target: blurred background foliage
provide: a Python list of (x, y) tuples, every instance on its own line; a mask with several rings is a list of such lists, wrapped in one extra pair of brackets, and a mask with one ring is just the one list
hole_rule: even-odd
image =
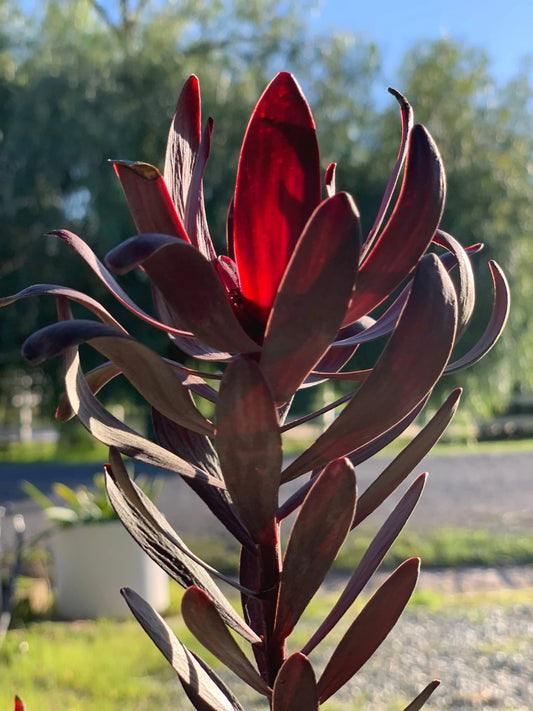
[[(141, 339), (149, 338), (157, 350), (169, 349), (158, 333), (139, 333), (139, 323), (108, 297), (88, 267), (45, 232), (65, 226), (82, 236), (99, 256), (135, 232), (108, 158), (140, 159), (162, 166), (166, 135), (179, 90), (190, 73), (200, 76), (205, 120), (209, 114), (215, 119), (212, 153), (205, 176), (205, 193), (212, 236), (220, 250), (224, 248), (226, 211), (232, 196), (239, 150), (251, 110), (273, 73), (283, 69), (296, 74), (315, 115), (324, 169), (330, 161), (338, 162), (338, 187), (353, 193), (367, 229), (371, 224), (398, 149), (400, 130), (399, 110), (381, 74), (379, 47), (350, 34), (317, 34), (305, 20), (313, 3), (305, 0), (170, 0), (161, 3), (154, 0), (48, 0), (32, 12), (23, 12), (17, 0), (0, 0), (0, 295), (12, 294), (32, 283), (64, 283), (96, 296)], [(533, 387), (533, 330), (527, 327), (533, 298), (532, 243), (533, 109), (528, 65), (507, 84), (497, 83), (488, 71), (488, 58), (480, 51), (445, 39), (414, 46), (403, 59), (399, 89), (411, 100), (417, 121), (427, 124), (441, 151), (448, 176), (448, 199), (442, 226), (465, 245), (482, 241), (486, 250), (474, 259), (478, 284), (477, 324), (460, 345), (466, 349), (484, 328), (493, 301), (486, 259), (496, 258), (509, 276), (513, 295), (512, 316), (501, 342), (481, 364), (442, 383), (447, 392), (458, 382), (466, 386), (466, 408), (475, 416), (486, 416), (505, 406), (513, 393)], [(20, 367), (19, 348), (28, 333), (55, 319), (52, 298), (27, 301), (2, 311), (0, 366), (2, 411), (7, 417), (12, 385), (11, 368)], [(122, 280), (132, 297), (143, 306), (149, 305), (149, 291), (140, 273)], [(46, 407), (57, 394), (50, 385), (43, 402)]]

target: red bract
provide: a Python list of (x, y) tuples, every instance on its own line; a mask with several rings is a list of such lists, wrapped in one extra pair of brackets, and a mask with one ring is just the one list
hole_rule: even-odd
[[(37, 285), (0, 300), (0, 306), (35, 295), (55, 296), (60, 320), (28, 337), (23, 355), (34, 364), (61, 352), (64, 359), (66, 392), (56, 414), (61, 421), (76, 415), (88, 430), (111, 449), (105, 470), (109, 499), (133, 539), (186, 590), (182, 605), (183, 619), (198, 641), (265, 699), (272, 711), (315, 711), (365, 664), (394, 626), (416, 585), (420, 560), (412, 557), (397, 568), (349, 625), (320, 676), (307, 657), (349, 612), (407, 521), (421, 495), (427, 475), (416, 476), (380, 528), (334, 606), (300, 650), (289, 655), (286, 642), (330, 569), (344, 540), (404, 482), (443, 433), (457, 408), (461, 390), (455, 389), (425, 426), (364, 492), (358, 492), (354, 468), (401, 435), (423, 409), (440, 377), (477, 361), (495, 343), (507, 319), (510, 293), (498, 265), (490, 263), (495, 291), (493, 312), (481, 340), (455, 361), (450, 357), (474, 313), (475, 291), (470, 258), (481, 245), (466, 249), (439, 228), (445, 197), (444, 169), (437, 149), (425, 127), (414, 125), (411, 107), (396, 91), (402, 115), (402, 138), (399, 154), (372, 229), (364, 238), (352, 196), (335, 190), (335, 165), (326, 169), (323, 200), (315, 126), (307, 103), (292, 75), (281, 73), (269, 84), (252, 115), (240, 154), (234, 198), (228, 213), (228, 255), (216, 256), (205, 218), (202, 183), (214, 125), (209, 119), (202, 133), (198, 80), (191, 76), (180, 95), (168, 139), (164, 175), (146, 163), (114, 161), (138, 234), (111, 250), (106, 259), (109, 270), (80, 238), (65, 229), (52, 233), (77, 252), (121, 303), (151, 325), (166, 332), (179, 349), (200, 359), (221, 361), (220, 370), (206, 372), (161, 356), (132, 337), (102, 305), (80, 291), (55, 285)], [(239, 578), (222, 574), (193, 553), (126, 472), (122, 454), (176, 473), (192, 488), (241, 547)], [(202, 711), (242, 711), (241, 705), (214, 672), (176, 638), (165, 621), (130, 589), (122, 592), (134, 615), (175, 670), (193, 706)], [(157, 443), (151, 442), (112, 415), (95, 396), (117, 374), (123, 374), (150, 406)], [(332, 403), (285, 423), (296, 391), (328, 379), (353, 381), (358, 387)], [(290, 462), (283, 461), (285, 433), (341, 405), (343, 410), (314, 442)], [(121, 274), (139, 266), (150, 279), (157, 317), (142, 311), (121, 288), (110, 271)], [(343, 370), (360, 344), (391, 335), (374, 366), (365, 370)], [(84, 375), (77, 349), (85, 343), (110, 360)], [(219, 578), (241, 593), (242, 611), (236, 611), (216, 585)], [(439, 683), (432, 680), (405, 709), (419, 710)], [(283, 555), (280, 547), (281, 521), (297, 512)], [(72, 318), (70, 300), (88, 308), (100, 321)], [(307, 474), (311, 476), (280, 504), (280, 487)], [(385, 221), (401, 170), (405, 169), (397, 201)], [(214, 414), (212, 422), (198, 405), (198, 398), (207, 402)], [(251, 646), (248, 655), (235, 641), (230, 629)], [(431, 245), (445, 252), (426, 254)], [(385, 302), (377, 319), (373, 309)]]

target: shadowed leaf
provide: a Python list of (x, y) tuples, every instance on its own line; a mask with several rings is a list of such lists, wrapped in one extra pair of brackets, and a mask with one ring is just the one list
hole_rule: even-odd
[(355, 508), (356, 496), (356, 482), (354, 468), (348, 460), (340, 459), (327, 466), (314, 482), (303, 503), (292, 529), (284, 556), (276, 616), (275, 633), (281, 640), (289, 636), (304, 610), (322, 583), (350, 529)]
[(489, 264), (494, 286), (494, 302), (490, 320), (483, 334), (477, 343), (465, 354), (457, 360), (449, 364), (444, 371), (446, 374), (458, 371), (475, 363), (483, 357), (495, 344), (502, 332), (508, 318), (510, 306), (510, 291), (505, 276), (497, 263), (491, 260)]
[(276, 409), (271, 392), (259, 366), (251, 358), (239, 357), (229, 364), (220, 385), (216, 414), (216, 445), (225, 482), (237, 512), (255, 541), (270, 544), (277, 540), (275, 521), (282, 457), (281, 437)]
[(302, 654), (298, 652), (288, 657), (280, 668), (274, 684), (273, 695), (272, 711), (318, 711), (319, 704), (314, 671), (308, 659)]
[(473, 313), (475, 302), (475, 289), (474, 276), (471, 264), (466, 251), (454, 237), (438, 229), (432, 241), (448, 249), (455, 258), (458, 266), (458, 287), (456, 291), (457, 295), (458, 315), (456, 342), (462, 337), (469, 323)]
[[(177, 425), (166, 418), (154, 409), (152, 415), (155, 433), (158, 441), (162, 446), (216, 478), (222, 480), (222, 476), (217, 454), (209, 438)], [(253, 548), (253, 541), (237, 515), (226, 491), (209, 486), (196, 479), (185, 478), (184, 480), (198, 495), (213, 513), (242, 545)]]
[(359, 217), (354, 203), (346, 193), (339, 193), (320, 204), (312, 215), (296, 246), (277, 293), (267, 326), (260, 363), (272, 386), (276, 402), (281, 405), (290, 398), (323, 354), (338, 332), (353, 292), (357, 270), (360, 236)]
[(419, 499), (425, 484), (426, 475), (422, 474), (416, 479), (389, 516), (370, 544), (339, 598), (326, 618), (302, 650), (307, 656), (325, 637), (334, 627), (357, 598), (381, 563), (386, 554), (407, 522)]
[(114, 168), (122, 186), (135, 227), (139, 233), (159, 233), (181, 238), (187, 242), (190, 241), (170, 195), (164, 180), (157, 168), (149, 164), (141, 162), (113, 161)]
[(210, 434), (213, 430), (211, 423), (204, 418), (195, 406), (190, 394), (183, 386), (172, 368), (156, 353), (143, 344), (107, 325), (85, 320), (69, 320), (50, 325), (34, 333), (25, 341), (22, 351), (24, 358), (33, 363), (39, 363), (73, 346), (87, 343), (114, 363), (150, 404), (172, 420), (204, 434)]
[[(373, 370), (341, 413), (317, 441), (285, 470), (282, 480), (287, 481), (308, 471), (321, 467), (333, 459), (343, 456), (379, 436), (402, 420), (424, 397), (432, 388), (444, 369), (454, 343), (456, 320), (455, 290), (449, 276), (436, 257), (430, 253), (424, 257), (418, 266), (409, 298), (395, 330)], [(414, 343), (421, 345), (418, 349), (413, 347)], [(434, 328), (437, 321), (440, 328)]]
[(214, 268), (194, 246), (161, 234), (142, 234), (123, 242), (106, 255), (106, 262), (113, 271), (124, 274), (140, 264), (171, 309), (177, 313), (182, 323), (204, 342), (222, 351), (237, 352), (254, 352), (260, 350), (258, 344), (251, 340), (242, 328), (234, 313), (224, 288)]
[(435, 690), (440, 684), (440, 680), (432, 680), (423, 690), (403, 711), (418, 711), (424, 706), (426, 702)]
[(420, 559), (412, 558), (400, 565), (379, 588), (362, 610), (338, 644), (318, 682), (318, 692), (320, 703), (324, 702), (348, 681), (366, 662), (374, 653), (392, 629), (406, 605), (415, 587), (419, 575)]
[(181, 221), (185, 225), (185, 208), (193, 171), (201, 139), (201, 112), (199, 83), (197, 77), (193, 75), (186, 80), (179, 96), (167, 139), (164, 170), (164, 179)]
[(205, 211), (203, 189), (203, 177), (210, 150), (210, 143), (213, 126), (213, 120), (209, 118), (206, 125), (195, 164), (188, 195), (185, 216), (185, 227), (192, 242), (206, 258), (212, 261), (216, 259), (216, 254), (210, 236)]
[(430, 244), (441, 218), (445, 194), (445, 180), (444, 171), (438, 150), (428, 132), (420, 125), (415, 125), (410, 133), (405, 173), (401, 190), (395, 208), (381, 234), (360, 267), (355, 295), (345, 321), (346, 325), (367, 314), (384, 300), (414, 268)]
[(77, 253), (87, 264), (118, 301), (138, 317), (150, 324), (169, 333), (180, 335), (186, 337), (192, 337), (193, 334), (188, 331), (181, 329), (159, 321), (135, 304), (122, 288), (116, 281), (112, 275), (104, 265), (96, 256), (89, 246), (78, 236), (67, 230), (57, 230), (49, 233), (50, 235), (58, 238)]
[(243, 637), (254, 644), (259, 639), (234, 610), (210, 577), (211, 574), (240, 589), (233, 580), (223, 575), (197, 557), (183, 542), (174, 530), (150, 500), (129, 477), (117, 451), (110, 447), (110, 465), (105, 465), (106, 487), (110, 500), (117, 514), (130, 534), (155, 562), (183, 587), (195, 585), (208, 593), (225, 621)]
[(208, 673), (205, 664), (200, 664), (196, 658), (176, 637), (165, 621), (139, 595), (129, 588), (123, 588), (121, 592), (135, 617), (148, 635), (177, 673), (189, 697), (197, 709), (217, 711), (243, 711), (235, 698), (224, 693), (225, 685), (210, 668)]
[(414, 117), (412, 108), (406, 98), (400, 92), (390, 87), (387, 91), (395, 97), (399, 104), (401, 113), (402, 127), (402, 134), (400, 148), (396, 162), (388, 182), (374, 223), (370, 231), (363, 247), (363, 255), (364, 257), (372, 246), (381, 226), (389, 205), (397, 183), (398, 178), (404, 163), (407, 151), (409, 136), (413, 126)]
[(65, 390), (72, 409), (86, 429), (99, 441), (111, 447), (115, 447), (122, 453), (152, 465), (178, 473), (185, 477), (199, 477), (213, 486), (221, 487), (224, 485), (218, 480), (209, 476), (182, 459), (144, 438), (112, 415), (102, 406), (90, 391), (81, 369), (77, 348), (67, 348), (63, 354), (65, 369)]
[(439, 439), (453, 417), (457, 409), (462, 390), (459, 388), (454, 390), (432, 418), (416, 436), (369, 486), (360, 496), (353, 525), (354, 527), (358, 525), (371, 513), (392, 493), (420, 462)]
[(188, 587), (183, 596), (181, 606), (182, 615), (186, 625), (199, 642), (218, 659), (254, 689), (265, 696), (270, 696), (270, 689), (266, 683), (252, 665), (232, 636), (219, 614), (214, 604), (205, 592), (196, 587)]
[(243, 297), (253, 308), (255, 317), (265, 324), (281, 280), (294, 248), (310, 216), (319, 203), (321, 195), (319, 155), (314, 123), (307, 102), (294, 78), (289, 73), (280, 73), (271, 82), (260, 99), (250, 120), (240, 155), (237, 177), (234, 207), (234, 249), (239, 270)]
[(91, 297), (79, 291), (65, 287), (47, 284), (37, 284), (26, 288), (14, 295), (0, 298), (0, 307), (6, 306), (19, 300), (35, 296), (50, 295), (57, 297), (65, 297), (84, 306), (94, 313), (102, 322), (119, 330), (124, 333), (128, 333), (121, 325), (101, 304)]

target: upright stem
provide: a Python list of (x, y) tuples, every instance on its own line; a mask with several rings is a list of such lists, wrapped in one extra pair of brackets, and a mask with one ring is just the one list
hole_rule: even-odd
[(281, 553), (279, 541), (279, 525), (276, 521), (275, 527), (276, 531), (275, 542), (269, 545), (261, 544), (259, 549), (262, 577), (262, 589), (268, 592), (262, 602), (264, 626), (264, 642), (267, 671), (267, 682), (272, 685), (286, 656), (286, 646), (284, 640), (280, 642), (274, 635), (274, 627), (281, 568)]

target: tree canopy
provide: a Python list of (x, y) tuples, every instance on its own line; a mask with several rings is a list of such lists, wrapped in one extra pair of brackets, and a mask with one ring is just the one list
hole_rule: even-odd
[[(64, 247), (44, 233), (62, 226), (80, 234), (100, 255), (134, 233), (119, 186), (107, 159), (122, 158), (161, 164), (168, 126), (180, 87), (191, 72), (199, 75), (205, 114), (215, 118), (212, 152), (205, 178), (207, 211), (214, 240), (223, 245), (227, 209), (232, 197), (238, 154), (251, 109), (274, 72), (284, 69), (296, 74), (309, 100), (317, 123), (323, 165), (338, 161), (338, 187), (352, 192), (369, 227), (396, 156), (400, 130), (398, 109), (393, 99), (385, 109), (375, 106), (374, 89), (381, 79), (378, 47), (346, 35), (316, 35), (305, 20), (311, 2), (302, 1), (234, 0), (231, 4), (213, 0), (123, 0), (106, 4), (93, 0), (50, 0), (24, 15), (13, 0), (0, 0), (0, 221), (0, 293), (6, 296), (33, 282), (67, 283), (107, 301), (95, 279)], [(515, 387), (533, 387), (532, 332), (528, 332), (528, 309), (533, 289), (530, 265), (533, 252), (528, 232), (533, 223), (531, 193), (533, 145), (531, 90), (527, 68), (507, 85), (500, 87), (491, 75), (487, 57), (481, 52), (444, 40), (415, 46), (404, 59), (401, 90), (414, 106), (416, 119), (427, 124), (442, 153), (448, 176), (448, 198), (443, 227), (464, 244), (483, 241), (489, 257), (498, 259), (509, 276), (513, 293), (512, 317), (504, 338), (486, 362), (468, 373), (472, 405), (478, 410), (503, 403)], [(2, 311), (2, 366), (17, 362), (19, 345), (32, 330), (47, 322), (42, 303), (32, 302)], [(480, 313), (488, 313), (491, 300), (488, 275), (480, 269)], [(134, 298), (142, 305), (147, 286), (138, 274), (125, 281)], [(53, 319), (52, 299), (48, 316)]]

